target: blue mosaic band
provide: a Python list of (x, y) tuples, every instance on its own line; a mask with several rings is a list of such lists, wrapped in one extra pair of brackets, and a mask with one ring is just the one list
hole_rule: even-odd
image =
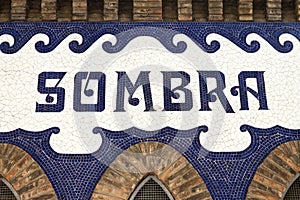
[[(299, 27), (299, 23), (214, 23), (210, 22), (204, 23), (190, 23), (154, 22), (127, 23), (113, 22), (97, 23), (73, 22), (69, 23), (55, 22), (52, 23), (42, 22), (29, 23), (11, 22), (9, 23), (1, 23), (0, 36), (4, 34), (11, 35), (15, 41), (14, 45), (10, 46), (8, 42), (1, 42), (0, 49), (3, 53), (12, 54), (18, 52), (35, 34), (46, 34), (49, 38), (49, 43), (46, 44), (42, 41), (37, 42), (35, 45), (37, 52), (46, 53), (53, 51), (65, 38), (71, 34), (76, 33), (81, 35), (83, 40), (80, 45), (77, 40), (69, 42), (69, 49), (75, 53), (83, 53), (97, 40), (104, 34), (111, 34), (117, 36), (117, 41), (114, 46), (109, 42), (103, 43), (103, 48), (106, 52), (115, 53), (120, 51), (133, 39), (139, 36), (150, 36), (155, 38), (163, 44), (165, 48), (174, 53), (182, 53), (186, 48), (186, 42), (180, 41), (175, 45), (172, 41), (173, 37), (179, 33), (187, 35), (190, 38), (202, 49), (206, 52), (213, 53), (217, 51), (220, 47), (219, 41), (212, 41), (210, 45), (206, 41), (206, 37), (212, 33), (216, 33), (230, 40), (240, 48), (249, 53), (257, 52), (260, 48), (259, 41), (251, 41), (249, 45), (245, 38), (252, 33), (256, 33), (267, 41), (275, 49), (279, 52), (284, 53), (290, 52), (293, 48), (291, 41), (285, 41), (282, 45), (279, 41), (279, 37), (284, 33), (288, 33), (300, 40)], [(142, 28), (147, 26), (147, 29)]]

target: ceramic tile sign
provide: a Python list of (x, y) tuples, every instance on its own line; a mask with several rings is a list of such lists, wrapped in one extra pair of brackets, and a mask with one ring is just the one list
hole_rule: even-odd
[(198, 127), (204, 127), (198, 139), (203, 148), (210, 152), (241, 152), (250, 147), (254, 140), (248, 128), (266, 129), (279, 126), (289, 129), (300, 129), (300, 80), (299, 59), (300, 43), (299, 24), (207, 23), (125, 23), (7, 23), (0, 26), (0, 75), (1, 79), (0, 96), (0, 132), (8, 132), (20, 129), (31, 132), (42, 131), (54, 127), (59, 127), (59, 133), (51, 135), (49, 143), (54, 151), (65, 154), (89, 154), (99, 149), (104, 140), (103, 135), (94, 133), (100, 130), (123, 131), (129, 134), (137, 134), (141, 137), (147, 137), (168, 126), (177, 130), (192, 130)]

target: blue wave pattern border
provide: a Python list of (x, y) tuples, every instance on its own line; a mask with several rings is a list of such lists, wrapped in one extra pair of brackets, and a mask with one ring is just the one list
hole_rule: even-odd
[(64, 23), (55, 22), (51, 23), (43, 22), (30, 23), (14, 22), (8, 23), (0, 23), (0, 36), (7, 34), (13, 37), (15, 42), (11, 46), (6, 40), (0, 44), (0, 51), (6, 54), (12, 54), (18, 52), (35, 34), (46, 34), (49, 38), (49, 43), (45, 44), (43, 40), (36, 42), (35, 47), (36, 51), (43, 53), (47, 53), (52, 51), (68, 36), (75, 33), (82, 35), (82, 44), (75, 40), (69, 43), (70, 50), (75, 53), (83, 53), (97, 40), (105, 34), (111, 34), (115, 36), (117, 40), (116, 45), (108, 41), (103, 43), (103, 49), (109, 53), (115, 53), (121, 51), (130, 41), (139, 36), (149, 36), (156, 39), (167, 49), (173, 53), (181, 53), (185, 51), (187, 45), (184, 41), (180, 41), (176, 44), (173, 43), (174, 36), (178, 34), (184, 34), (193, 40), (200, 48), (209, 53), (214, 53), (220, 49), (220, 43), (214, 39), (209, 45), (206, 41), (208, 34), (216, 33), (228, 39), (240, 48), (249, 53), (257, 52), (260, 48), (260, 42), (253, 40), (249, 45), (246, 41), (247, 36), (252, 33), (256, 33), (263, 38), (277, 51), (283, 53), (288, 53), (293, 49), (293, 45), (291, 41), (284, 41), (283, 45), (279, 42), (279, 38), (283, 33), (289, 33), (300, 41), (300, 23), (214, 23), (210, 22), (204, 23), (175, 23), (159, 22), (153, 23), (149, 22), (121, 23), (117, 22), (95, 23), (76, 22)]
[(246, 199), (247, 190), (255, 173), (257, 168), (268, 154), (279, 145), (289, 141), (300, 140), (300, 130), (294, 130), (288, 129), (278, 126), (266, 129), (262, 129), (247, 125), (241, 125), (241, 131), (247, 131), (251, 134), (252, 141), (251, 145), (245, 150), (241, 152), (220, 153), (210, 152), (201, 146), (199, 139), (200, 134), (209, 130), (205, 125), (188, 130), (179, 130), (169, 127), (164, 128), (156, 131), (146, 131), (135, 128), (131, 128), (123, 131), (112, 131), (99, 127), (95, 127), (93, 131), (96, 134), (100, 134), (102, 138), (102, 144), (100, 148), (92, 154), (57, 154), (50, 146), (49, 141), (52, 134), (56, 134), (60, 131), (58, 127), (54, 127), (44, 131), (38, 132), (32, 132), (19, 129), (9, 132), (4, 132), (0, 133), (0, 142), (16, 145), (28, 152), (39, 164), (44, 170), (52, 184), (56, 192), (58, 199), (86, 200), (90, 198), (96, 185), (107, 168), (109, 164), (114, 161), (116, 157), (131, 146), (140, 142), (154, 141), (166, 144), (174, 148), (187, 158), (203, 179), (211, 195), (214, 199)]

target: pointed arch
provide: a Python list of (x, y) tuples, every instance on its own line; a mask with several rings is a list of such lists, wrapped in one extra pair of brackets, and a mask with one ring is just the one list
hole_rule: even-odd
[(258, 168), (248, 189), (247, 199), (283, 199), (284, 195), (293, 181), (300, 171), (300, 141), (292, 141), (283, 144), (276, 148), (269, 154)]
[(182, 200), (187, 199), (212, 199), (206, 186), (199, 174), (188, 161), (188, 160), (177, 151), (171, 147), (162, 143), (156, 142), (143, 142), (132, 146), (119, 155), (110, 165), (97, 184), (92, 196), (92, 199), (105, 199), (107, 200), (120, 199), (128, 200), (135, 189), (144, 178), (150, 175), (155, 176), (168, 190), (176, 200), (178, 199)]
[(6, 181), (6, 179), (1, 176), (0, 177), (0, 197), (1, 197), (7, 200), (20, 200), (19, 195), (17, 193), (8, 181)]
[[(158, 180), (155, 176), (150, 175), (145, 178), (142, 181), (135, 189), (131, 195), (129, 200), (134, 200), (137, 198), (142, 198), (142, 199), (146, 197), (146, 198), (157, 199), (163, 199), (174, 200), (173, 196), (172, 195), (164, 185), (163, 183)], [(152, 193), (153, 195), (149, 196), (149, 193)]]
[(52, 200), (57, 199), (55, 192), (51, 184), (46, 175), (42, 169), (36, 161), (26, 152), (20, 148), (14, 145), (0, 143), (0, 177), (3, 177), (12, 188), (11, 189), (17, 193), (21, 200), (30, 199), (47, 199)]

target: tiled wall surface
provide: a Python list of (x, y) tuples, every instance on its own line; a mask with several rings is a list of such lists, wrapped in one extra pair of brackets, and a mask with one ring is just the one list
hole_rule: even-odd
[[(15, 113), (1, 107), (1, 112), (15, 117), (15, 123), (0, 122), (0, 173), (13, 187), (22, 199), (68, 199), (72, 200), (99, 199), (128, 199), (141, 180), (148, 175), (154, 175), (162, 182), (176, 199), (281, 199), (294, 179), (300, 173), (300, 126), (297, 122), (297, 116), (272, 115), (278, 120), (271, 126), (267, 118), (253, 120), (266, 128), (257, 128), (241, 124), (239, 135), (248, 131), (249, 140), (237, 135), (235, 139), (240, 141), (240, 146), (233, 142), (232, 146), (225, 139), (213, 147), (207, 138), (207, 149), (198, 139), (207, 131), (207, 127), (203, 126), (185, 131), (169, 128), (160, 128), (150, 131), (120, 128), (117, 132), (109, 128), (107, 121), (105, 129), (95, 128), (94, 133), (100, 133), (103, 140), (100, 148), (88, 146), (88, 150), (97, 149), (92, 153), (78, 154), (82, 149), (74, 143), (60, 145), (54, 138), (60, 137), (69, 138), (71, 133), (61, 133), (65, 127), (55, 127), (45, 123), (33, 131), (29, 130), (35, 122), (33, 118), (27, 122)], [(148, 32), (130, 34), (131, 39), (122, 36), (122, 31), (139, 26), (170, 28), (191, 37), (205, 51), (212, 54), (218, 51), (218, 46), (210, 45), (201, 40), (213, 32), (223, 35), (239, 47), (227, 45), (226, 40), (216, 38), (226, 47), (232, 48), (233, 52), (246, 51), (249, 56), (265, 46), (245, 43), (248, 31), (237, 31), (248, 26), (264, 39), (259, 43), (269, 45), (266, 51), (260, 55), (262, 59), (274, 51), (284, 56), (273, 62), (269, 58), (262, 62), (272, 66), (284, 63), (284, 57), (293, 53), (289, 67), (294, 65), (298, 54), (293, 54), (299, 43), (300, 0), (206, 0), (148, 0), (64, 0), (0, 0), (0, 22), (17, 21), (21, 23), (9, 24), (0, 24), (1, 35), (8, 33), (16, 37), (16, 45), (0, 45), (1, 53), (5, 59), (13, 59), (6, 55), (17, 55), (23, 47), (33, 50), (42, 58), (48, 58), (50, 64), (56, 63), (50, 53), (65, 54), (65, 60), (59, 60), (63, 66), (70, 64), (72, 59), (77, 63), (84, 58), (85, 54), (101, 35), (101, 28), (107, 32), (117, 35), (124, 42), (108, 48), (112, 54), (121, 51), (131, 40)], [(64, 40), (72, 31), (79, 32), (87, 38), (81, 46)], [(48, 47), (28, 40), (39, 32), (52, 36)], [(205, 22), (207, 21), (253, 22), (246, 24), (193, 24), (193, 22)], [(161, 41), (167, 51), (178, 53), (183, 50), (171, 43)], [(10, 83), (8, 76), (18, 74), (18, 68), (8, 71), (2, 62), (2, 73), (6, 73), (5, 83)], [(134, 24), (133, 21), (174, 22), (192, 22), (187, 24), (149, 23)], [(23, 21), (32, 22), (80, 22), (72, 24), (27, 24)], [(292, 35), (285, 44), (278, 41), (281, 33), (288, 33)], [(216, 28), (194, 34), (198, 30), (204, 30), (203, 26), (224, 28), (223, 30)], [(71, 53), (65, 52), (58, 45), (65, 42)], [(259, 24), (254, 22), (278, 22), (294, 22), (292, 23), (283, 23)], [(114, 24), (110, 21), (130, 22), (125, 25)], [(109, 22), (105, 24), (87, 24), (82, 22)], [(160, 38), (163, 32), (158, 32), (150, 37)], [(32, 57), (30, 60), (40, 64), (45, 63)], [(287, 123), (292, 129), (283, 128)], [(40, 68), (33, 72), (38, 76)], [(41, 116), (38, 121), (47, 122)], [(23, 54), (15, 59), (25, 58)], [(84, 56), (76, 60), (77, 55)], [(28, 68), (27, 62), (21, 62)], [(75, 36), (70, 41), (79, 39)], [(269, 123), (263, 126), (264, 120)], [(14, 33), (15, 28), (20, 35)], [(283, 102), (279, 97), (276, 101)], [(146, 40), (142, 45), (148, 45)], [(16, 125), (15, 130), (9, 130)], [(69, 33), (63, 32), (68, 28)], [(298, 74), (293, 72), (288, 75)], [(48, 70), (56, 70), (49, 67)], [(54, 133), (60, 133), (56, 137)]]

